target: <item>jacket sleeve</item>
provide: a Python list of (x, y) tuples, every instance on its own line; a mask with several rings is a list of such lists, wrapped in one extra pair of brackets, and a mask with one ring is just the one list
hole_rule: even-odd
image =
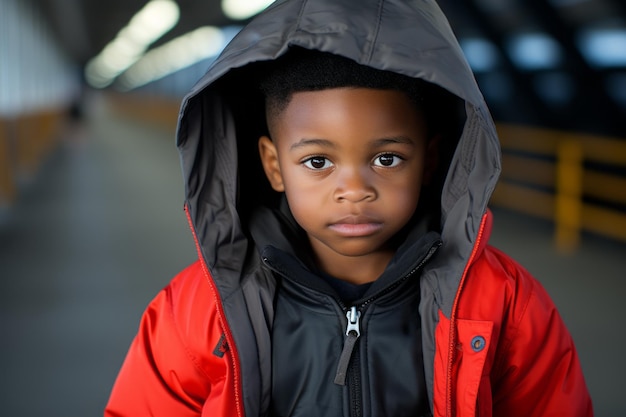
[(507, 260), (516, 277), (514, 281), (517, 288), (509, 306), (507, 329), (503, 329), (503, 336), (494, 365), (493, 396), (493, 416), (581, 416), (593, 416), (592, 406), (575, 346), (573, 340), (553, 302), (541, 284), (526, 271), (511, 260)]
[(214, 304), (215, 297), (208, 293), (208, 285), (200, 267), (195, 264), (176, 277), (166, 288), (162, 290), (148, 306), (142, 317), (139, 330), (131, 345), (113, 388), (104, 413), (105, 417), (138, 416), (200, 416), (212, 395), (223, 389), (227, 364), (227, 355), (212, 353), (223, 339)]

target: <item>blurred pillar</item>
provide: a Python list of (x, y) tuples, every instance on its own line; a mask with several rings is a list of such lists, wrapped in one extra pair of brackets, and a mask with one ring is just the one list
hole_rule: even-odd
[(556, 240), (557, 248), (566, 252), (571, 252), (580, 244), (580, 232), (582, 225), (582, 191), (583, 169), (583, 153), (582, 144), (576, 140), (562, 140), (557, 144), (556, 191), (555, 217), (556, 225)]
[(0, 118), (0, 207), (9, 205), (15, 200), (16, 192), (13, 163), (14, 159), (14, 151), (12, 138), (10, 121)]
[(29, 1), (15, 0), (0, 0), (0, 206), (11, 205), (19, 193), (21, 184), (33, 178), (42, 161), (56, 143), (64, 114), (80, 93), (80, 75), (49, 29), (47, 22), (37, 4)]

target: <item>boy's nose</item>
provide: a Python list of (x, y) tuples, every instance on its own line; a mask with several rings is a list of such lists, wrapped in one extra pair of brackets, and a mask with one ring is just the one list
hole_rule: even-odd
[(362, 169), (347, 169), (340, 173), (337, 186), (335, 190), (335, 201), (341, 201), (356, 202), (372, 200), (376, 199), (376, 193), (375, 189), (369, 180), (366, 172)]

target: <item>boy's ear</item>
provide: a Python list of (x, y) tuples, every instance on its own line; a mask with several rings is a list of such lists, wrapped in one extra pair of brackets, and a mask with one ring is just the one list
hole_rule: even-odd
[(432, 182), (439, 164), (440, 160), (440, 148), (441, 134), (438, 133), (434, 136), (428, 139), (428, 143), (426, 145), (426, 151), (424, 165), (424, 171), (422, 185), (430, 185)]
[(258, 142), (259, 152), (263, 168), (272, 188), (278, 192), (284, 192), (284, 185), (279, 163), (277, 150), (275, 145), (268, 136), (261, 136)]

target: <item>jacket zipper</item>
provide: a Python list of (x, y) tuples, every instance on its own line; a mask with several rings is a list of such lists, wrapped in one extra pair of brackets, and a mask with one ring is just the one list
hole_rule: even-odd
[(447, 373), (446, 378), (446, 417), (453, 417), (455, 405), (454, 402), (454, 396), (452, 391), (453, 383), (453, 369), (456, 356), (456, 332), (457, 308), (461, 292), (469, 269), (474, 260), (481, 242), (487, 219), (487, 213), (482, 218), (478, 231), (476, 240), (469, 258), (464, 270), (456, 293), (451, 312), (450, 320)]
[(350, 382), (349, 387), (349, 399), (351, 406), (351, 416), (356, 417), (360, 417), (363, 415), (362, 408), (362, 385), (360, 367), (360, 349), (356, 349), (354, 353), (349, 372), (349, 378)]
[(192, 233), (198, 255), (203, 272), (211, 289), (217, 309), (218, 315), (223, 329), (223, 333), (232, 355), (232, 361), (230, 361), (233, 373), (235, 404), (238, 417), (243, 417), (244, 413), (242, 401), (241, 371), (239, 365), (239, 361), (238, 354), (230, 328), (227, 323), (226, 317), (221, 300), (218, 296), (219, 292), (209, 270), (202, 252), (201, 247), (191, 216), (188, 204), (184, 203), (184, 209), (187, 220)]
[(356, 305), (351, 306), (349, 310), (340, 299), (337, 299), (338, 303), (346, 315), (347, 321), (344, 344), (340, 357), (335, 378), (334, 383), (345, 387), (347, 378), (349, 381), (349, 397), (352, 411), (351, 415), (355, 417), (360, 417), (362, 414), (362, 386), (360, 368), (360, 351), (356, 344), (360, 335), (360, 318), (367, 306), (375, 300), (392, 291), (421, 269), (440, 247), (442, 243), (439, 241), (433, 244), (420, 263), (402, 278), (383, 290), (373, 295), (357, 307)]
[(352, 306), (346, 313), (347, 320), (346, 335), (343, 348), (340, 357), (336, 375), (334, 381), (335, 384), (342, 385), (346, 384), (347, 371), (358, 339), (360, 336), (360, 321), (361, 311), (358, 310), (356, 306)]
[(358, 339), (360, 336), (360, 317), (366, 306), (378, 298), (388, 293), (399, 286), (403, 282), (407, 280), (427, 262), (441, 245), (439, 241), (431, 247), (425, 257), (418, 265), (402, 278), (382, 291), (378, 292), (358, 306), (352, 306), (349, 310), (340, 299), (337, 300), (340, 306), (346, 315), (347, 319), (346, 337), (340, 358), (334, 382), (339, 385), (346, 385), (347, 370)]
[[(430, 248), (422, 260), (408, 273), (405, 276), (381, 291), (373, 295), (358, 306), (354, 305), (349, 308), (345, 305), (341, 299), (335, 298), (339, 306), (346, 316), (347, 322), (344, 343), (340, 357), (335, 378), (333, 383), (344, 386), (348, 377), (350, 382), (349, 389), (349, 395), (351, 407), (351, 415), (355, 417), (360, 417), (362, 414), (362, 386), (359, 366), (360, 358), (359, 350), (356, 344), (360, 335), (360, 318), (367, 306), (380, 297), (392, 291), (408, 279), (425, 265), (432, 257), (441, 246), (442, 242), (438, 239)], [(263, 257), (263, 262), (274, 271), (281, 275), (286, 276), (282, 272), (272, 267), (270, 260), (266, 257)]]
[(347, 322), (346, 331), (346, 336), (342, 352), (340, 356), (334, 383), (345, 387), (347, 378), (349, 379), (348, 390), (351, 409), (351, 416), (358, 417), (362, 416), (361, 391), (361, 384), (359, 368), (359, 350), (356, 346), (356, 342), (360, 336), (360, 321), (361, 313), (356, 306), (352, 306), (346, 313)]

